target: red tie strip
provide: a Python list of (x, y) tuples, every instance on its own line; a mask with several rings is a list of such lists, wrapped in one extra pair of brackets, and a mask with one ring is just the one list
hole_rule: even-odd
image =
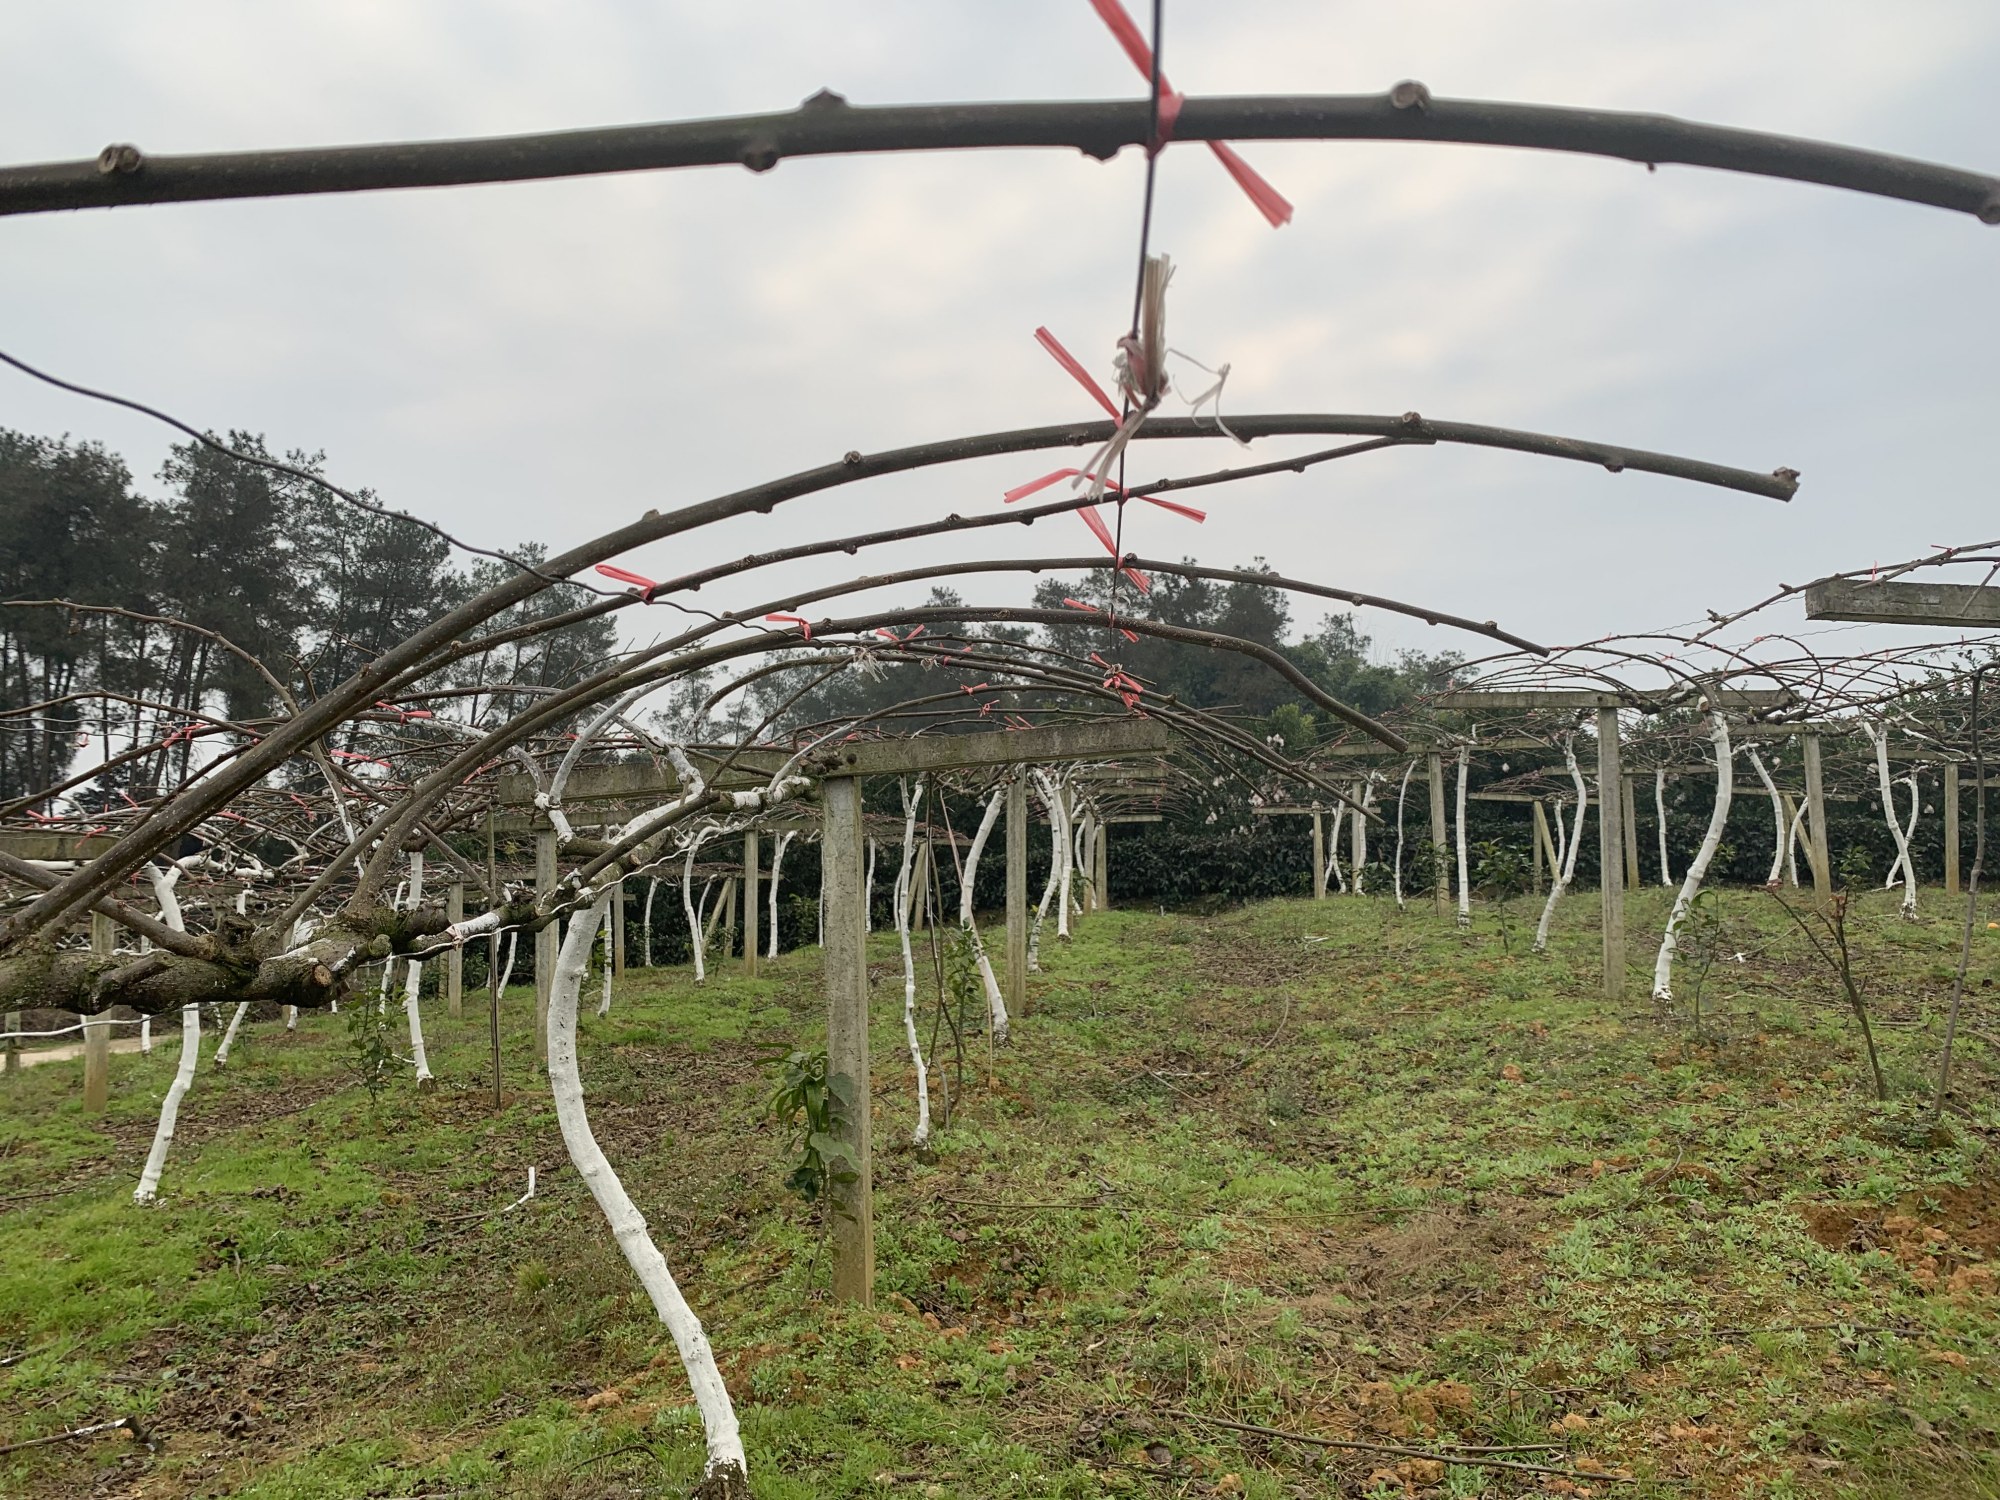
[(1010, 730), (1024, 730), (1034, 728), (1033, 723), (1020, 715), (1009, 714), (1004, 717), (1005, 727)]
[(642, 602), (650, 604), (654, 594), (660, 586), (657, 582), (635, 572), (608, 564), (597, 564), (594, 569), (599, 574), (630, 585), (640, 590)]
[[(1206, 143), (1224, 168), (1274, 228), (1291, 221), (1294, 207), (1225, 142), (1211, 141)], [(1151, 48), (1119, 0), (1089, 0), (1142, 76), (1150, 83), (1155, 67)], [(1160, 76), (1159, 139), (1149, 146), (1149, 153), (1158, 151), (1170, 138), (1184, 99)]]
[(374, 707), (382, 711), (395, 713), (398, 717), (399, 722), (406, 722), (412, 719), (426, 719), (435, 717), (431, 710), (409, 710), (383, 700), (377, 700)]
[[(1003, 493), (1003, 503), (1010, 504), (1049, 487), (1063, 479), (1083, 477), (1085, 471), (1065, 466)], [(1141, 500), (1198, 523), (1205, 523), (1207, 516), (1205, 511), (1177, 502), (1149, 495), (1134, 495), (1130, 498)], [(1114, 483), (1107, 483), (1106, 491), (1122, 495), (1129, 493)]]
[(884, 628), (878, 628), (873, 633), (890, 641), (897, 644), (905, 644), (922, 634), (926, 627), (920, 624), (906, 635), (899, 637), (892, 629)]
[(1137, 633), (1123, 627), (1119, 627), (1096, 606), (1071, 598), (1065, 597), (1062, 603), (1072, 608), (1105, 618), (1107, 622), (1113, 624), (1128, 641), (1135, 642), (1139, 639)]
[(1121, 413), (1102, 387), (1046, 327), (1042, 325), (1035, 330), (1035, 339), (1093, 398), (1116, 421), (1121, 420)]
[(386, 770), (390, 769), (389, 763), (385, 760), (367, 756), (357, 752), (335, 749), (330, 753), (336, 758), (366, 764), (374, 765)]
[(999, 700), (995, 699), (989, 701), (982, 705), (979, 712), (979, 716), (984, 717), (988, 717)]
[(992, 686), (990, 682), (982, 682), (975, 685), (962, 685), (961, 690), (969, 695), (985, 690), (989, 690)]
[(792, 624), (799, 626), (805, 640), (810, 641), (812, 637), (812, 629), (810, 624), (804, 617), (793, 614), (773, 613), (764, 616), (765, 622)]

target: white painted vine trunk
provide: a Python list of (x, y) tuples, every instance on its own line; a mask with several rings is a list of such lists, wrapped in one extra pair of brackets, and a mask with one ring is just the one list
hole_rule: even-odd
[(226, 1067), (230, 1050), (249, 1007), (249, 1002), (239, 1002), (234, 1008), (213, 1060), (213, 1066), (218, 1069)]
[(863, 887), (864, 931), (873, 932), (873, 892), (875, 880), (877, 860), (877, 841), (871, 837), (867, 842), (867, 859)]
[(1664, 796), (1666, 777), (1665, 769), (1661, 768), (1655, 771), (1656, 817), (1661, 886), (1671, 888), (1674, 884), (1671, 874), (1668, 846), (1666, 805)]
[(1753, 743), (1746, 747), (1746, 753), (1770, 800), (1774, 822), (1774, 853), (1765, 885), (1778, 885), (1783, 877), (1785, 856), (1789, 841), (1789, 826), (1784, 811), (1783, 800), (1756, 747)]
[(1060, 942), (1068, 942), (1071, 938), (1070, 916), (1071, 912), (1073, 867), (1072, 856), (1070, 790), (1065, 785), (1052, 811), (1060, 813), (1060, 831), (1052, 830), (1052, 836), (1058, 839), (1057, 853), (1061, 869), (1057, 907), (1057, 937)]
[[(192, 1082), (199, 1052), (200, 1019), (199, 1006), (188, 1006), (182, 1012), (183, 1043), (176, 1071), (163, 1101), (155, 1135), (134, 1194), (135, 1202), (153, 1202), (174, 1134), (180, 1104)], [(185, 931), (185, 918), (175, 890), (183, 870), (178, 864), (165, 867), (149, 862), (145, 870), (164, 923), (176, 932)], [(150, 1026), (142, 1027), (142, 1051), (150, 1051)]]
[(780, 943), (779, 924), (779, 893), (782, 863), (790, 843), (796, 835), (796, 829), (782, 832), (774, 846), (769, 880), (768, 905), (769, 910), (767, 957), (774, 959), (779, 956)]
[(1872, 743), (1875, 753), (1879, 794), (1884, 815), (1896, 845), (1905, 887), (1901, 913), (1905, 920), (1914, 920), (1916, 915), (1916, 883), (1909, 858), (1908, 841), (1895, 812), (1893, 789), (1888, 760), (1888, 734), (1886, 725), (1863, 721), (1861, 727)]
[(657, 876), (649, 877), (646, 894), (642, 907), (642, 967), (652, 967), (654, 951), (652, 937), (652, 910), (659, 882)]
[(1466, 832), (1469, 768), (1469, 746), (1461, 745), (1456, 758), (1457, 764), (1455, 835), (1455, 850), (1458, 882), (1457, 901), (1457, 925), (1462, 929), (1469, 929), (1471, 922), (1469, 880), (1469, 862)]
[(146, 1203), (154, 1201), (165, 1162), (173, 1139), (179, 1107), (193, 1079), (198, 1057), (201, 1026), (199, 1006), (185, 1006), (182, 1010), (182, 1048), (176, 1071), (165, 1097), (155, 1135), (134, 1194), (135, 1202)]
[(1920, 810), (1920, 792), (1916, 776), (1912, 774), (1901, 783), (1909, 788), (1911, 796), (1910, 814), (1904, 830), (1903, 849), (1892, 864), (1891, 869), (1885, 883), (1885, 889), (1893, 887), (1898, 877), (1910, 864), (1908, 852), (1912, 842)]
[(1033, 774), (1049, 816), (1052, 843), (1049, 873), (1042, 895), (1031, 920), (1027, 956), (1027, 968), (1030, 973), (1039, 973), (1039, 937), (1049, 906), (1061, 883), (1062, 852), (1064, 845), (1060, 796), (1055, 783), (1044, 773), (1038, 770)]
[(1407, 908), (1401, 877), (1404, 852), (1404, 813), (1408, 787), (1417, 764), (1413, 759), (1407, 766), (1399, 788), (1397, 803), (1395, 855), (1392, 868), (1393, 894), (1399, 910)]
[(598, 1144), (588, 1122), (578, 1064), (576, 1033), (579, 996), (597, 920), (610, 898), (610, 887), (600, 892), (587, 920), (572, 920), (560, 949), (551, 985), (547, 1026), (548, 1069), (555, 1110), (568, 1154), (609, 1225), (620, 1248), (676, 1344), (703, 1423), (707, 1454), (705, 1472), (712, 1479), (730, 1472), (745, 1474), (747, 1467), (736, 1416), (701, 1323), (686, 1302), (647, 1226)]
[(689, 845), (685, 856), (681, 888), (683, 910), (689, 928), (694, 976), (697, 982), (705, 982), (705, 937), (692, 892), (692, 870), (700, 845), (698, 836)]
[(996, 788), (989, 800), (965, 861), (960, 894), (960, 924), (972, 948), (988, 1001), (992, 1039), (997, 1043), (1007, 1041), (1009, 1019), (1001, 989), (998, 984), (975, 919), (974, 894), (977, 867), (987, 841), (999, 817), (1005, 795), (1005, 788)]
[(1717, 772), (1716, 798), (1708, 829), (1676, 897), (1656, 960), (1653, 998), (1660, 1003), (1671, 1003), (1672, 970), (1677, 948), (1677, 933), (1702, 886), (1706, 871), (1721, 841), (1727, 821), (1733, 794), (1733, 755), (1726, 721), (1718, 707), (1709, 709)]
[[(428, 1063), (421, 1022), (419, 1003), (423, 964), (415, 959), (407, 961), (404, 1000), (404, 1006), (410, 1037), (416, 1082), (421, 1087), (430, 1086), (434, 1081)], [(414, 910), (421, 905), (424, 876), (424, 855), (420, 850), (410, 853), (410, 872), (408, 896), (409, 907)]]
[[(1551, 888), (1539, 920), (1533, 944), (1533, 952), (1540, 953), (1546, 951), (1553, 914), (1560, 898), (1573, 880), (1577, 853), (1581, 847), (1588, 802), (1586, 782), (1575, 753), (1574, 736), (1565, 736), (1563, 744), (1566, 765), (1571, 774), (1576, 798), (1575, 826), (1566, 839), (1566, 852), (1557, 870), (1552, 871)], [(1558, 829), (1562, 829), (1562, 818), (1558, 807), (1555, 821)]]
[(911, 1143), (920, 1149), (927, 1145), (931, 1127), (928, 1094), (928, 1075), (918, 1033), (916, 1001), (917, 981), (911, 939), (910, 889), (914, 873), (916, 846), (915, 836), (916, 816), (924, 795), (924, 777), (918, 777), (914, 792), (906, 785), (903, 789), (905, 820), (901, 860), (893, 894), (894, 914), (903, 964), (905, 1033), (916, 1079), (917, 1120)]
[[(612, 950), (614, 934), (612, 904), (607, 902), (601, 929), (604, 939), (602, 971), (602, 991), (597, 1016), (602, 1017), (610, 1014), (612, 1003), (612, 986), (614, 969)], [(614, 893), (613, 902), (618, 898)]]

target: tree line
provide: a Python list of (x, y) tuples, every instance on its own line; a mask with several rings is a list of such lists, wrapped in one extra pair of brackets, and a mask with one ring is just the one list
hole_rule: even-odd
[[(417, 526), (355, 507), (300, 478), (247, 465), (192, 440), (171, 449), (151, 494), (141, 493), (125, 460), (101, 445), (0, 430), (0, 797), (15, 798), (54, 784), (93, 749), (106, 760), (143, 751), (100, 777), (90, 797), (148, 796), (186, 776), (198, 749), (189, 729), (203, 716), (250, 728), (291, 698), (309, 700), (458, 602), (499, 580), (510, 564), (493, 558), (459, 566), (443, 538)], [(453, 715), (471, 723), (499, 722), (539, 690), (572, 680), (616, 647), (615, 625), (600, 617), (464, 658), (432, 686), (457, 690)], [(546, 590), (491, 624), (495, 632), (572, 609), (589, 596), (566, 587)], [(271, 458), (260, 435), (231, 431), (227, 446), (260, 458)], [(322, 455), (290, 452), (283, 461), (308, 473), (320, 470)], [(529, 544), (514, 554), (532, 563), (545, 554)]]

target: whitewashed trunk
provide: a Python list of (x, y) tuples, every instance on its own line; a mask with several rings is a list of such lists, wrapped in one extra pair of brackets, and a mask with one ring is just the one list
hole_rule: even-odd
[(1707, 831), (1692, 863), (1689, 867), (1670, 914), (1656, 962), (1653, 998), (1660, 1003), (1671, 1003), (1672, 970), (1677, 948), (1677, 933), (1699, 891), (1709, 865), (1721, 841), (1727, 821), (1733, 793), (1733, 756), (1726, 722), (1719, 708), (1710, 708), (1711, 730), (1717, 768), (1716, 802)]
[(685, 858), (681, 885), (682, 903), (689, 930), (695, 981), (705, 982), (705, 936), (692, 891), (692, 871), (700, 843), (698, 838), (689, 844)]
[(218, 1069), (226, 1067), (230, 1050), (249, 1007), (249, 1002), (239, 1002), (234, 1008), (213, 1060), (213, 1066)]
[(1914, 773), (1901, 783), (1909, 788), (1911, 796), (1910, 816), (1904, 829), (1903, 846), (1892, 866), (1888, 877), (1885, 881), (1885, 889), (1893, 887), (1899, 875), (1910, 869), (1909, 849), (1912, 842), (1921, 806), (1919, 785)]
[(604, 940), (602, 971), (602, 992), (597, 1014), (600, 1018), (611, 1012), (614, 967), (612, 951), (614, 918), (612, 907), (618, 897), (614, 894), (612, 902), (606, 904), (601, 928)]
[(175, 1074), (164, 1099), (155, 1135), (134, 1194), (135, 1202), (146, 1203), (154, 1201), (163, 1169), (174, 1135), (179, 1107), (192, 1082), (198, 1057), (201, 1026), (199, 1006), (187, 1006), (182, 1008), (182, 1048)]
[[(200, 1019), (199, 1006), (187, 1006), (182, 1011), (183, 1041), (176, 1072), (164, 1099), (153, 1142), (133, 1198), (140, 1203), (153, 1201), (175, 1130), (179, 1106), (193, 1080), (199, 1049)], [(149, 862), (145, 870), (164, 923), (175, 932), (185, 931), (185, 919), (175, 891), (183, 869), (178, 865), (163, 867)], [(142, 1025), (142, 1051), (150, 1053), (150, 1025)]]
[(577, 1053), (576, 1032), (579, 996), (597, 920), (610, 898), (610, 888), (600, 892), (587, 920), (572, 920), (561, 947), (551, 985), (547, 1026), (548, 1067), (554, 1106), (568, 1154), (609, 1225), (620, 1248), (674, 1340), (703, 1423), (707, 1454), (705, 1472), (711, 1480), (728, 1474), (745, 1475), (747, 1467), (736, 1416), (701, 1323), (686, 1302), (647, 1226), (595, 1139), (586, 1114)]
[(780, 943), (779, 924), (779, 893), (782, 863), (789, 844), (796, 835), (796, 830), (782, 832), (774, 846), (769, 881), (768, 904), (768, 931), (767, 957), (774, 959), (779, 956)]
[(1061, 800), (1056, 784), (1044, 772), (1036, 771), (1034, 775), (1049, 817), (1052, 844), (1049, 873), (1042, 895), (1031, 920), (1028, 946), (1027, 965), (1029, 973), (1039, 973), (1039, 936), (1052, 899), (1060, 887), (1064, 839)]
[(1746, 755), (1770, 799), (1774, 823), (1774, 854), (1765, 884), (1769, 886), (1778, 885), (1782, 880), (1790, 830), (1784, 809), (1783, 800), (1756, 747), (1752, 744), (1746, 747)]
[[(1577, 853), (1581, 847), (1588, 802), (1586, 783), (1575, 753), (1574, 736), (1566, 736), (1563, 741), (1566, 764), (1571, 774), (1576, 798), (1575, 828), (1566, 838), (1566, 852), (1557, 869), (1552, 871), (1551, 889), (1539, 920), (1532, 950), (1539, 953), (1546, 951), (1553, 913), (1561, 896), (1573, 880)], [(1558, 807), (1555, 820), (1558, 830), (1562, 829), (1562, 818)], [(1600, 786), (1600, 800), (1605, 793)]]
[(917, 981), (911, 939), (911, 909), (909, 895), (914, 872), (916, 843), (915, 838), (916, 814), (924, 795), (924, 779), (919, 777), (913, 794), (907, 784), (903, 790), (905, 821), (901, 860), (893, 894), (893, 907), (903, 965), (905, 1031), (916, 1080), (917, 1120), (911, 1143), (918, 1148), (926, 1147), (931, 1128), (927, 1069), (920, 1045), (916, 1004)]
[[(1888, 760), (1888, 727), (1865, 721), (1860, 725), (1875, 749), (1879, 793), (1884, 815), (1896, 845), (1905, 887), (1901, 911), (1904, 920), (1914, 920), (1916, 915), (1916, 884), (1909, 854), (1907, 838), (1895, 812), (1893, 789)], [(1892, 875), (1897, 867), (1892, 864)]]
[[(408, 1025), (416, 1081), (419, 1087), (430, 1086), (434, 1081), (428, 1063), (421, 1022), (419, 1003), (423, 964), (416, 960), (408, 960), (406, 966), (404, 1008)], [(424, 877), (424, 855), (420, 850), (410, 853), (409, 906), (413, 911), (421, 905)]]
[(1461, 745), (1456, 756), (1457, 767), (1455, 834), (1455, 848), (1457, 872), (1457, 926), (1462, 929), (1469, 929), (1471, 922), (1469, 880), (1469, 861), (1466, 828), (1469, 770), (1469, 746)]
[(1666, 771), (1662, 768), (1655, 771), (1655, 789), (1660, 877), (1662, 887), (1671, 888), (1674, 884), (1671, 874), (1668, 849), (1666, 804), (1664, 796)]
[(1417, 764), (1413, 759), (1408, 765), (1399, 787), (1397, 803), (1395, 854), (1392, 869), (1393, 894), (1399, 910), (1406, 909), (1405, 896), (1401, 880), (1401, 870), (1404, 853), (1404, 814), (1408, 787)]
[(864, 931), (872, 933), (873, 892), (877, 861), (877, 841), (870, 837), (867, 841), (867, 859), (863, 887)]
[(1060, 831), (1052, 830), (1052, 834), (1057, 840), (1057, 852), (1061, 869), (1057, 907), (1057, 937), (1060, 942), (1068, 942), (1072, 938), (1070, 921), (1073, 875), (1070, 792), (1065, 785), (1052, 811), (1060, 811)]
[(659, 882), (656, 875), (648, 879), (646, 895), (642, 907), (642, 967), (653, 967), (652, 913), (653, 905)]
[(1009, 1019), (1004, 1000), (975, 920), (974, 897), (976, 869), (987, 841), (999, 817), (1005, 795), (1005, 788), (996, 788), (989, 800), (965, 861), (960, 894), (960, 925), (972, 947), (988, 1003), (992, 1039), (997, 1043), (1007, 1041)]

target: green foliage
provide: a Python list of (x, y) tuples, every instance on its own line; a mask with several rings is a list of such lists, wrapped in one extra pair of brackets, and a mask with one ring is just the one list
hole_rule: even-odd
[(1508, 901), (1528, 890), (1531, 877), (1530, 861), (1510, 844), (1488, 839), (1470, 848), (1472, 889), (1476, 895), (1492, 902), (1503, 945), (1503, 951), (1511, 952), (1511, 930), (1508, 920)]
[[(379, 1103), (384, 1090), (395, 1076), (400, 1060), (393, 1046), (387, 1007), (393, 997), (385, 993), (381, 997), (363, 987), (355, 991), (342, 1015), (348, 1040), (349, 1066), (367, 1092), (372, 1104)], [(395, 978), (396, 966), (392, 960), (389, 978)]]
[(855, 1181), (859, 1167), (851, 1147), (838, 1138), (839, 1127), (855, 1107), (854, 1082), (845, 1074), (829, 1075), (828, 1053), (823, 1049), (816, 1051), (793, 1050), (778, 1063), (778, 1081), (767, 1102), (767, 1114), (790, 1132), (791, 1167), (783, 1181), (786, 1188), (816, 1207), (824, 1201), (832, 1184)]

